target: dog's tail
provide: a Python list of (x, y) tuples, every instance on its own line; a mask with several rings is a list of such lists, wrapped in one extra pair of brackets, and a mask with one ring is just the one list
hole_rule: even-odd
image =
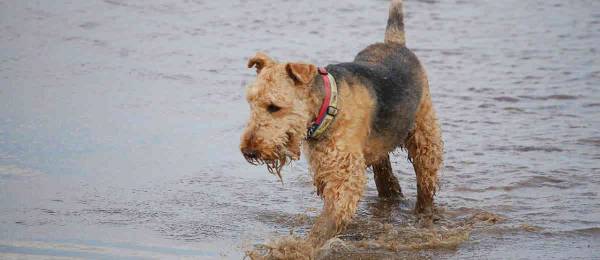
[(389, 15), (385, 34), (385, 38), (384, 43), (393, 43), (403, 45), (405, 45), (405, 37), (404, 28), (402, 0), (392, 0), (390, 4), (389, 11)]

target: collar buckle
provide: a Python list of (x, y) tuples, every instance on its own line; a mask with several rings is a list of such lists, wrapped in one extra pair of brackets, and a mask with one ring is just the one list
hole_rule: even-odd
[(329, 115), (335, 117), (337, 115), (338, 111), (338, 109), (336, 107), (330, 106), (327, 109), (327, 115)]

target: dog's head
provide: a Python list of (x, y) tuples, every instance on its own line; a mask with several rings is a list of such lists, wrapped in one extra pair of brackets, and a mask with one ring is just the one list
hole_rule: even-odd
[(302, 141), (306, 138), (307, 127), (314, 117), (316, 100), (310, 90), (318, 70), (313, 64), (293, 63), (278, 63), (263, 53), (258, 53), (248, 61), (248, 68), (255, 67), (257, 72), (256, 80), (247, 87), (246, 97), (251, 109), (250, 117), (241, 139), (240, 149), (247, 161), (253, 164), (266, 164), (270, 172), (280, 176), (280, 169), (289, 161), (299, 159)]

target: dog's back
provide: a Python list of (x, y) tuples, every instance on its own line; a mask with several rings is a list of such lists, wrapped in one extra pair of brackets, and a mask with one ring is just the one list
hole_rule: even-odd
[(353, 62), (330, 65), (326, 68), (333, 73), (335, 77), (349, 82), (356, 81), (363, 84), (356, 84), (367, 86), (376, 100), (376, 107), (371, 128), (374, 130), (371, 135), (376, 138), (383, 138), (389, 141), (390, 149), (403, 145), (411, 130), (414, 126), (415, 116), (424, 87), (427, 83), (424, 70), (416, 56), (405, 46), (404, 26), (401, 0), (393, 0), (390, 6), (390, 10), (384, 43), (377, 43), (369, 46), (357, 54)]

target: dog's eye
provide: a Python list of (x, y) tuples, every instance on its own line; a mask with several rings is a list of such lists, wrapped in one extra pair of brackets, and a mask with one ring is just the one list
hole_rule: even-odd
[(271, 113), (273, 113), (277, 112), (282, 108), (273, 104), (269, 104), (271, 105), (267, 106), (267, 111)]

